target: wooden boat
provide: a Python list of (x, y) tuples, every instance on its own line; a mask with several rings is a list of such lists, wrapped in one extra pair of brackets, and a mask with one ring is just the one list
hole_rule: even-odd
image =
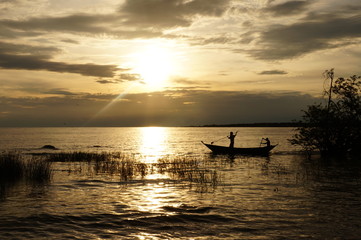
[(241, 155), (268, 155), (271, 150), (278, 145), (273, 145), (261, 147), (245, 148), (231, 148), (224, 146), (220, 146), (211, 144), (207, 144), (202, 141), (203, 144), (207, 147), (215, 154), (225, 154), (236, 155), (234, 154)]

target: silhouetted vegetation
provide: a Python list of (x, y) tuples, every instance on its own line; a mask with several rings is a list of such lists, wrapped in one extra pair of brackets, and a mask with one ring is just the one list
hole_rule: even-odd
[(307, 152), (317, 150), (324, 154), (340, 155), (349, 154), (359, 154), (361, 147), (361, 77), (355, 75), (348, 78), (339, 78), (333, 82), (334, 74), (333, 69), (325, 72), (327, 81), (329, 81), (329, 86), (325, 92), (327, 99), (327, 104), (318, 104), (312, 105), (305, 111), (301, 122), (304, 126), (296, 128), (297, 132), (290, 141), (293, 144), (302, 146)]
[(120, 159), (125, 157), (125, 155), (124, 154), (116, 153), (111, 153), (103, 152), (99, 153), (95, 152), (79, 152), (75, 151), (77, 152), (62, 152), (50, 154), (49, 153), (46, 157), (47, 160), (51, 162), (100, 162), (111, 161), (115, 159)]
[(245, 123), (227, 124), (211, 124), (207, 125), (197, 126), (195, 127), (298, 127), (303, 126), (301, 122), (275, 122), (271, 123)]
[(15, 182), (19, 180), (23, 177), (25, 165), (20, 154), (8, 153), (3, 153), (1, 154), (0, 155), (0, 181), (1, 183), (8, 182)]
[(50, 180), (52, 174), (51, 167), (51, 163), (43, 160), (39, 157), (33, 156), (27, 159), (24, 158), (24, 156), (18, 153), (0, 153), (0, 182), (5, 183), (16, 182), (21, 180), (25, 180), (29, 182), (42, 182)]
[(159, 160), (157, 166), (159, 172), (161, 173), (166, 172), (171, 175), (178, 179), (195, 183), (199, 184), (205, 187), (210, 186), (215, 187), (219, 184), (221, 180), (221, 176), (215, 170), (211, 170), (201, 167), (198, 160), (196, 158), (184, 157), (176, 157), (174, 158), (164, 158)]
[(0, 198), (4, 197), (9, 189), (14, 186), (18, 183), (24, 181), (29, 184), (45, 183), (50, 181), (52, 176), (52, 171), (50, 162), (45, 161), (39, 157), (33, 156), (29, 158), (26, 158), (22, 155), (18, 153), (11, 153), (5, 152), (0, 154)]
[(209, 187), (212, 189), (216, 187), (221, 180), (221, 176), (215, 170), (211, 170), (201, 167), (198, 159), (187, 157), (168, 157), (160, 159), (154, 163), (146, 163), (141, 161), (134, 156), (115, 152), (111, 153), (105, 152), (100, 153), (84, 152), (62, 152), (44, 155), (47, 162), (66, 162), (70, 164), (75, 163), (82, 163), (84, 164), (69, 165), (69, 172), (85, 172), (93, 174), (106, 174), (115, 176), (119, 176), (120, 181), (128, 181), (137, 178), (144, 178), (148, 175), (153, 174), (166, 174), (175, 180), (184, 181), (196, 184), (198, 189), (203, 189), (200, 191), (207, 191)]

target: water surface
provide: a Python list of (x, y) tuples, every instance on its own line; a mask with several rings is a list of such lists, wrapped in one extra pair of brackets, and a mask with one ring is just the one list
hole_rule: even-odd
[[(216, 187), (203, 188), (196, 184), (184, 181), (179, 181), (170, 175), (156, 173), (123, 181), (116, 175), (77, 173), (66, 171), (69, 167), (67, 163), (53, 163), (54, 176), (50, 184), (32, 185), (21, 183), (11, 189), (0, 205), (0, 239), (216, 239), (358, 239), (361, 234), (359, 216), (361, 212), (360, 202), (361, 188), (360, 165), (349, 159), (346, 163), (338, 161), (322, 161), (316, 156), (311, 160), (307, 160), (297, 149), (290, 145), (287, 140), (293, 133), (291, 128), (242, 128), (238, 129), (222, 128), (0, 128), (0, 151), (17, 151), (25, 154), (58, 151), (69, 151), (122, 152), (147, 163), (155, 163), (162, 157), (177, 157), (196, 158), (202, 168), (217, 171), (221, 179)], [(209, 142), (222, 139), (214, 144), (227, 145), (226, 135), (231, 131), (238, 131), (235, 146), (259, 146), (262, 137), (269, 137), (273, 143), (279, 144), (269, 157), (254, 157), (238, 156), (231, 158), (224, 156), (213, 156), (199, 141)], [(45, 150), (39, 148), (47, 144), (56, 146), (59, 150)]]

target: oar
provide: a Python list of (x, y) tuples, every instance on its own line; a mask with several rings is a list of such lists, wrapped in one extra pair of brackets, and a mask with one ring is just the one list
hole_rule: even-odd
[(211, 142), (212, 145), (213, 143), (221, 140), (227, 137), (228, 136), (224, 137), (223, 137), (217, 140)]
[(259, 146), (261, 147), (262, 141), (263, 143), (264, 138), (262, 138)]
[[(219, 139), (212, 142), (210, 143), (212, 144), (223, 139), (229, 137), (227, 136), (225, 137), (223, 137)], [(238, 132), (239, 131), (234, 132), (237, 134)]]

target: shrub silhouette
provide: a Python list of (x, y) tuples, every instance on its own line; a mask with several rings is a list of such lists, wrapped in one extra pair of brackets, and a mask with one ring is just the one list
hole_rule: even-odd
[(316, 150), (320, 151), (324, 155), (330, 155), (359, 154), (359, 149), (361, 149), (361, 77), (354, 75), (348, 78), (341, 77), (333, 82), (333, 69), (326, 71), (326, 80), (330, 81), (329, 88), (324, 92), (328, 99), (327, 104), (318, 104), (312, 105), (305, 111), (301, 121), (302, 126), (296, 129), (297, 132), (290, 141), (293, 145), (298, 145), (308, 152)]

